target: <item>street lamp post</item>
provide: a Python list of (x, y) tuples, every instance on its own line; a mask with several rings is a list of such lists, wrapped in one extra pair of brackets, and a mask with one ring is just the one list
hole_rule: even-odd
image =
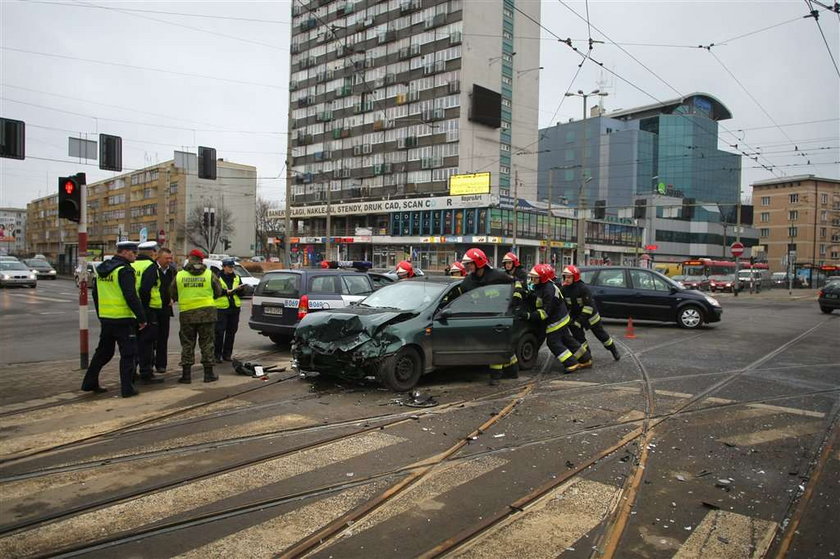
[(578, 90), (577, 93), (569, 92), (565, 93), (566, 98), (574, 96), (583, 98), (582, 143), (581, 166), (581, 182), (578, 199), (578, 250), (577, 265), (586, 265), (585, 257), (586, 245), (585, 241), (586, 223), (585, 217), (586, 207), (586, 201), (585, 186), (588, 181), (586, 175), (586, 163), (587, 141), (586, 135), (587, 129), (586, 118), (587, 120), (587, 99), (591, 96), (598, 96), (603, 97), (609, 94), (596, 89), (589, 93), (584, 93), (583, 90)]

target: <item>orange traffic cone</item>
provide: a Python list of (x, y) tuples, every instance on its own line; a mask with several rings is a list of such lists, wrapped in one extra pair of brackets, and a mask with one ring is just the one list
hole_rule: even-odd
[(635, 339), (636, 337), (634, 333), (634, 330), (633, 321), (632, 317), (629, 317), (627, 326), (626, 331), (625, 338), (630, 339)]

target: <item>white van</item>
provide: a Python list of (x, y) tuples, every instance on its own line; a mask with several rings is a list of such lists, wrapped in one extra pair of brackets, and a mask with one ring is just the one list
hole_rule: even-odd
[(763, 289), (770, 289), (773, 283), (772, 279), (772, 275), (768, 269), (745, 269), (739, 271), (738, 276), (740, 287), (743, 290), (749, 290), (752, 283), (754, 292), (759, 292)]

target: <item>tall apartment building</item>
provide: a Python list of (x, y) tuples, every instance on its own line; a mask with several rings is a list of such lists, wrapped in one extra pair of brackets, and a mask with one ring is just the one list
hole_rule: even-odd
[(562, 123), (540, 130), (539, 158), (540, 200), (551, 196), (555, 203), (564, 201), (577, 206), (582, 188), (588, 207), (592, 207), (596, 200), (606, 200), (607, 213), (617, 213), (619, 208), (632, 205), (637, 195), (659, 194), (683, 196), (701, 202), (715, 202), (733, 206), (737, 204), (741, 174), (740, 155), (718, 149), (718, 121), (731, 118), (731, 113), (718, 99), (706, 93), (693, 93), (677, 99), (642, 107), (603, 113), (596, 106), (589, 118)]
[[(535, 0), (476, 2), (461, 0), (311, 0), (292, 4), (291, 74), (289, 120), (293, 251), (309, 263), (325, 256), (328, 235), (334, 248), (328, 258), (368, 259), (384, 267), (408, 256), (428, 268), (443, 268), (470, 246), (479, 245), (492, 255), (516, 242), (536, 257), (541, 238), (526, 216), (516, 233), (511, 233), (513, 199), (534, 200), (538, 117), (540, 2)], [(454, 174), (490, 172), (489, 192), (451, 196), (447, 180)], [(565, 231), (566, 222), (558, 217), (555, 229)], [(519, 169), (531, 180), (515, 182)], [(573, 248), (572, 238), (555, 237)]]
[[(198, 179), (196, 155), (177, 152), (175, 159), (88, 185), (88, 244), (91, 257), (98, 259), (113, 252), (118, 238), (138, 240), (142, 229), (146, 229), (149, 240), (159, 239), (180, 258), (194, 247), (186, 233), (188, 217), (197, 207), (203, 214), (205, 207), (221, 221), (223, 215), (229, 215), (234, 231), (228, 236), (230, 254), (246, 256), (253, 254), (255, 234), (256, 167), (221, 160), (217, 161), (217, 180)], [(77, 224), (58, 218), (57, 194), (31, 201), (27, 206), (28, 227), (26, 233), (27, 251), (34, 253), (42, 253), (58, 264), (70, 267), (78, 257)], [(217, 246), (217, 251), (222, 252), (224, 247)]]
[(840, 180), (809, 175), (802, 175), (759, 181), (752, 184), (755, 216), (755, 226), (759, 232), (759, 242), (766, 247), (767, 259), (772, 271), (785, 272), (790, 262), (795, 264), (797, 270), (809, 269), (815, 272), (799, 273), (808, 278), (823, 266), (840, 266)]
[(4, 207), (0, 209), (0, 255), (16, 255), (23, 254), (25, 250), (26, 210), (22, 208), (14, 208)]

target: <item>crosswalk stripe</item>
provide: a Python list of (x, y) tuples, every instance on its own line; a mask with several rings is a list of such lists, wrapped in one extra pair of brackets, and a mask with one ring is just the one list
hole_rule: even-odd
[(28, 301), (32, 300), (52, 302), (69, 303), (75, 302), (74, 300), (66, 299), (60, 299), (47, 297), (31, 294), (21, 294), (19, 295), (15, 295), (16, 298)]
[(764, 556), (772, 541), (776, 528), (776, 523), (769, 521), (742, 515), (729, 511), (715, 510), (708, 513), (678, 550), (673, 559), (700, 559), (708, 557), (723, 559), (759, 558)]
[(202, 559), (210, 557), (275, 557), (278, 552), (290, 547), (307, 534), (313, 533), (352, 509), (373, 497), (386, 483), (382, 481), (378, 484), (369, 484), (352, 488), (278, 517), (232, 534), (208, 544), (177, 556), (180, 559)]
[(520, 557), (553, 559), (570, 548), (580, 539), (596, 527), (605, 518), (621, 488), (588, 480), (576, 480), (563, 485), (539, 500), (535, 505), (499, 524), (489, 535), (475, 539), (455, 551), (451, 557), (482, 559), (490, 557)]
[(781, 427), (746, 433), (718, 439), (720, 442), (741, 446), (751, 446), (769, 443), (789, 438), (795, 438), (807, 436), (821, 431), (823, 427), (821, 422), (815, 421), (782, 426)]
[(404, 442), (403, 438), (380, 432), (375, 432), (361, 436), (343, 440), (207, 478), (49, 524), (22, 533), (0, 538), (0, 556), (16, 556), (45, 554), (72, 543), (96, 540), (108, 535), (139, 528), (150, 523), (198, 508), (305, 473)]

